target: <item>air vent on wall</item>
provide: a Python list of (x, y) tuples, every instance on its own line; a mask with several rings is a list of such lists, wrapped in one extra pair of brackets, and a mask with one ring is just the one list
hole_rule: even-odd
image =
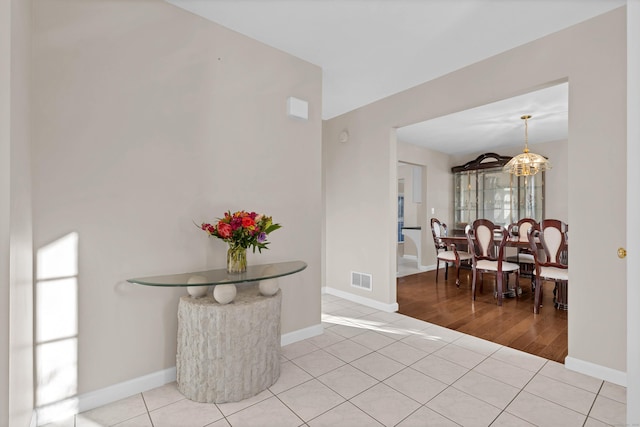
[(361, 273), (351, 271), (351, 286), (371, 291), (372, 287), (372, 278), (371, 274)]

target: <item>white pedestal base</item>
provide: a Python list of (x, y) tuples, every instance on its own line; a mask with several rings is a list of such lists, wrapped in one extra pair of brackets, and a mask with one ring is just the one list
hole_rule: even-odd
[(176, 362), (178, 390), (188, 399), (199, 402), (215, 403), (234, 402), (254, 396), (275, 383), (280, 376), (280, 333), (281, 291), (272, 296), (261, 296), (256, 285), (250, 286), (238, 286), (236, 298), (233, 302), (225, 305), (218, 304), (211, 296), (197, 299), (186, 296), (180, 298), (178, 313), (177, 353)]

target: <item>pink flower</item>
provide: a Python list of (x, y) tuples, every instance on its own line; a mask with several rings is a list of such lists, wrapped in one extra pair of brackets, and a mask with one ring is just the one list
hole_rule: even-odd
[(218, 234), (221, 238), (226, 239), (232, 236), (232, 226), (229, 224), (219, 221), (217, 227)]

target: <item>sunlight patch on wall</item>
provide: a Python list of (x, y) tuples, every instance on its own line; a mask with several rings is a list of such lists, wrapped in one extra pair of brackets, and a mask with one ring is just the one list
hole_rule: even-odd
[(35, 324), (36, 350), (36, 402), (39, 423), (51, 422), (77, 413), (78, 355), (78, 234), (73, 232), (37, 250), (36, 266)]
[(36, 276), (38, 280), (49, 280), (57, 278), (78, 276), (78, 234), (73, 232), (37, 250), (37, 269)]

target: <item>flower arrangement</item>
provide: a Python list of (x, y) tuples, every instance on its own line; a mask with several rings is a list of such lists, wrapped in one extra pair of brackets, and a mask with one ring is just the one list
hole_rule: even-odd
[(233, 213), (229, 211), (214, 224), (202, 223), (201, 226), (202, 230), (206, 231), (209, 235), (217, 237), (228, 243), (230, 247), (247, 248), (252, 247), (254, 253), (257, 248), (260, 253), (262, 249), (267, 249), (268, 242), (267, 239), (268, 234), (280, 228), (281, 225), (274, 223), (271, 217), (253, 212), (240, 211)]
[(227, 270), (231, 273), (243, 273), (246, 269), (246, 249), (251, 247), (255, 254), (256, 247), (260, 253), (262, 249), (267, 249), (268, 242), (267, 239), (268, 234), (282, 227), (281, 225), (273, 222), (271, 217), (253, 212), (239, 211), (232, 213), (229, 211), (214, 224), (206, 223), (202, 223), (200, 228), (205, 231), (211, 236), (219, 238), (228, 243), (229, 247), (227, 253)]

